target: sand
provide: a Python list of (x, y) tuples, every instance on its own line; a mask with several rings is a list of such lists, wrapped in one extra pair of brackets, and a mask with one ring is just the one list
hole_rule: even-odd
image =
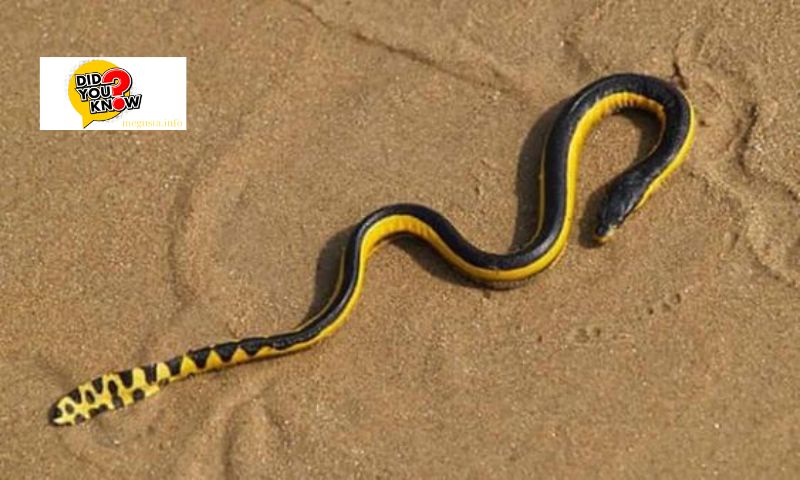
[[(0, 472), (9, 478), (187, 478), (490, 478), (571, 477), (796, 478), (800, 473), (800, 321), (800, 175), (799, 146), (800, 5), (792, 1), (727, 2), (590, 0), (389, 2), (292, 0), (261, 2), (138, 2), (105, 7), (78, 2), (15, 2), (0, 9), (4, 46), (0, 194)], [(383, 248), (370, 264), (364, 296), (351, 319), (335, 337), (311, 351), (176, 383), (152, 399), (72, 429), (48, 426), (46, 410), (64, 392), (97, 374), (159, 360), (207, 343), (289, 329), (323, 304), (334, 282), (339, 252), (349, 228), (372, 209), (398, 200), (424, 203), (442, 211), (480, 246), (500, 252), (523, 243), (532, 230), (536, 189), (533, 179), (544, 134), (560, 101), (602, 75), (624, 71), (648, 73), (681, 83), (697, 107), (700, 123), (695, 147), (685, 164), (608, 245), (595, 249), (585, 239), (605, 183), (651, 145), (658, 131), (647, 115), (622, 114), (605, 121), (590, 138), (582, 163), (578, 226), (559, 265), (513, 291), (488, 291), (465, 282), (425, 247), (407, 239)], [(39, 132), (38, 127), (38, 56), (188, 56), (188, 132)]]

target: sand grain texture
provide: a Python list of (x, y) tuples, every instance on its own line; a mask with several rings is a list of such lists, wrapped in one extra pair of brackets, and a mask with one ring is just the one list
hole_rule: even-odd
[[(800, 5), (793, 1), (730, 2), (587, 0), (524, 2), (315, 1), (157, 2), (117, 5), (113, 10), (81, 3), (18, 2), (0, 10), (4, 46), (0, 188), (0, 470), (17, 478), (73, 478), (76, 471), (97, 478), (480, 478), (582, 477), (795, 478), (800, 474), (800, 321), (800, 170), (799, 151)], [(606, 120), (591, 137), (582, 161), (579, 219), (566, 255), (555, 268), (513, 291), (487, 291), (464, 282), (425, 247), (405, 239), (383, 249), (371, 261), (364, 296), (350, 321), (333, 339), (303, 354), (192, 379), (170, 387), (153, 399), (73, 429), (48, 427), (46, 409), (60, 394), (97, 374), (161, 359), (206, 343), (291, 328), (322, 304), (333, 285), (339, 252), (350, 226), (376, 207), (399, 200), (425, 203), (447, 214), (476, 244), (500, 251), (525, 241), (533, 225), (536, 163), (555, 107), (584, 84), (619, 70), (649, 73), (680, 82), (699, 109), (697, 144), (685, 165), (606, 248), (591, 248), (584, 239), (604, 183), (651, 144), (657, 131), (649, 117), (632, 113)], [(40, 132), (36, 123), (38, 56), (92, 55), (169, 55), (189, 57), (188, 132)]]

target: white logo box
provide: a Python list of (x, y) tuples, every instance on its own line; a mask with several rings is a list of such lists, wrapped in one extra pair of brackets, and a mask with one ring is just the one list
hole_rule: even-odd
[[(186, 57), (40, 57), (40, 130), (186, 130)], [(93, 121), (84, 128), (84, 120), (70, 101), (68, 91), (71, 78), (80, 66), (92, 60), (105, 60), (127, 71), (132, 79), (129, 94), (141, 96), (139, 108), (122, 111), (119, 115), (105, 121)]]

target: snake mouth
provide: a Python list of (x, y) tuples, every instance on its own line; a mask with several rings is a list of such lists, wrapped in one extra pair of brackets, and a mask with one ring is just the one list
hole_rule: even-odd
[(609, 241), (616, 231), (617, 227), (612, 225), (604, 224), (599, 224), (595, 229), (593, 236), (594, 241), (601, 245), (606, 243)]

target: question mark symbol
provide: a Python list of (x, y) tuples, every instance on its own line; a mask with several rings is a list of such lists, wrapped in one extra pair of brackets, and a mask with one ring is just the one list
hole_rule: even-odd
[(123, 111), (126, 106), (125, 100), (122, 96), (130, 89), (132, 82), (131, 75), (125, 70), (121, 68), (113, 68), (106, 71), (102, 77), (102, 82), (106, 84), (117, 82), (111, 88), (111, 92), (113, 97), (112, 106), (117, 111)]

